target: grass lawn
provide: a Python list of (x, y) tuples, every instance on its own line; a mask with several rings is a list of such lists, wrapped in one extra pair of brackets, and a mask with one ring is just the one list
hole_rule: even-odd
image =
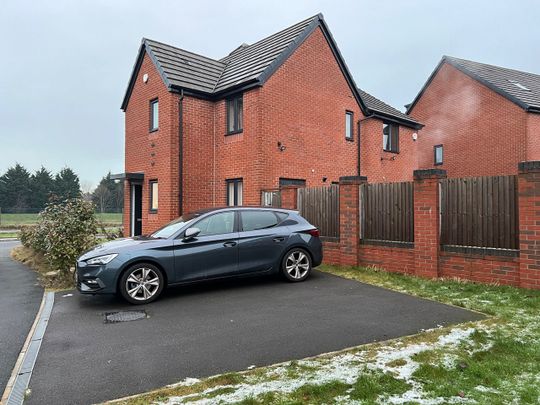
[[(38, 214), (22, 214), (2, 213), (0, 216), (0, 228), (14, 228), (25, 225), (32, 225), (37, 223)], [(122, 224), (122, 213), (96, 213), (96, 218), (101, 222), (107, 225), (114, 226), (118, 226)]]
[(0, 232), (0, 239), (14, 238), (18, 238), (18, 232)]
[(427, 280), (369, 269), (322, 266), (321, 270), (340, 276), (418, 296), (479, 311), (491, 316), (486, 320), (424, 331), (420, 334), (363, 346), (337, 353), (198, 380), (189, 379), (156, 391), (118, 401), (123, 404), (230, 403), (245, 404), (372, 404), (376, 403), (425, 404), (469, 403), (492, 404), (540, 404), (540, 292), (501, 286), (493, 286), (448, 280)]

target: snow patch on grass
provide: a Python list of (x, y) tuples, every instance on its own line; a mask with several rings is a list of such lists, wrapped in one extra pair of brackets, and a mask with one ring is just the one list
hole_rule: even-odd
[[(351, 385), (355, 383), (360, 375), (367, 369), (379, 372), (389, 373), (409, 384), (412, 388), (401, 395), (379, 398), (379, 402), (398, 404), (417, 402), (421, 404), (439, 404), (443, 402), (448, 403), (448, 399), (438, 398), (426, 398), (420, 383), (413, 380), (412, 375), (419, 365), (413, 357), (421, 352), (443, 348), (447, 349), (458, 346), (462, 342), (469, 339), (475, 328), (453, 328), (449, 333), (439, 336), (435, 342), (431, 343), (406, 344), (399, 342), (375, 349), (374, 359), (367, 358), (364, 352), (353, 352), (336, 355), (330, 358), (321, 358), (302, 361), (272, 367), (262, 375), (246, 375), (243, 383), (231, 385), (221, 385), (210, 388), (198, 393), (172, 397), (158, 404), (165, 405), (188, 403), (201, 405), (237, 402), (252, 398), (271, 392), (276, 392), (282, 394), (289, 394), (307, 384), (320, 385), (336, 381)], [(346, 395), (342, 395), (336, 398), (338, 403), (354, 403), (352, 399)], [(455, 403), (465, 403), (470, 401), (464, 398), (457, 397), (451, 400)], [(232, 392), (220, 393), (225, 389)], [(296, 369), (301, 372), (295, 374)], [(190, 383), (184, 380), (184, 384)]]

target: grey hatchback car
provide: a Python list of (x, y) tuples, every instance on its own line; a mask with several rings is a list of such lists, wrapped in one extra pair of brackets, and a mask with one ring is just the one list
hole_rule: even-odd
[(295, 211), (273, 208), (243, 207), (228, 207), (200, 211), (180, 217), (149, 235), (116, 240), (99, 245), (84, 254), (77, 260), (76, 269), (77, 287), (82, 294), (97, 294), (118, 293), (131, 304), (145, 304), (157, 299), (165, 287), (208, 280), (264, 274), (282, 274), (286, 280), (293, 282), (303, 281), (308, 277), (312, 269), (322, 262), (322, 247), (318, 230)]

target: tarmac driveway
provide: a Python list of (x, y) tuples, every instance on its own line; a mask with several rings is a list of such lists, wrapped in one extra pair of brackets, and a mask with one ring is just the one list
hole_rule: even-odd
[(19, 241), (0, 241), (0, 365), (0, 397), (1, 397), (12, 371), (39, 309), (43, 294), (43, 290), (38, 283), (36, 273), (21, 263), (13, 261), (10, 257), (10, 250), (19, 245)]
[[(113, 297), (106, 297), (57, 294), (53, 311), (30, 384), (31, 393), (27, 404), (88, 404), (146, 391), (190, 377), (203, 377), (225, 372), (242, 370), (252, 365), (260, 366), (293, 359), (298, 359), (362, 344), (415, 333), (422, 329), (483, 318), (479, 314), (314, 271), (313, 276), (305, 282), (297, 284), (286, 283), (274, 278), (250, 279), (170, 289), (161, 300), (143, 307), (130, 306)], [(111, 311), (146, 309), (149, 318), (121, 323), (104, 323), (103, 313)]]

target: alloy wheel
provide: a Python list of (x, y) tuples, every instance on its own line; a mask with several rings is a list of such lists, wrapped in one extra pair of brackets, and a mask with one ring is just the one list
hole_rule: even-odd
[(132, 271), (126, 280), (126, 290), (128, 295), (135, 300), (140, 301), (146, 301), (153, 297), (158, 292), (160, 285), (160, 280), (158, 274), (153, 269), (142, 267)]
[(290, 277), (296, 280), (302, 279), (310, 269), (310, 264), (309, 259), (306, 254), (298, 250), (294, 250), (296, 251), (291, 252), (287, 258), (285, 264), (285, 268)]

